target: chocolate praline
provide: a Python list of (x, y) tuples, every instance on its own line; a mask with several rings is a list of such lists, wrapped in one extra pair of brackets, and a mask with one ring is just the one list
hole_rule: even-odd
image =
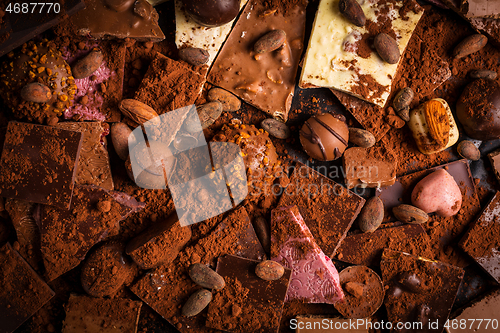
[(341, 115), (333, 115), (329, 113), (325, 113), (323, 114), (315, 115), (307, 120), (300, 131), (300, 141), (305, 151), (310, 157), (323, 161), (330, 161), (341, 157), (348, 144), (349, 131), (345, 122), (345, 118)]
[(500, 85), (495, 81), (484, 79), (479, 79), (469, 84), (462, 93), (457, 103), (457, 115), (458, 119), (463, 126), (466, 133), (472, 138), (480, 140), (491, 140), (500, 138)]
[(216, 27), (227, 23), (233, 20), (238, 15), (240, 7), (240, 0), (183, 0), (184, 9), (189, 16), (200, 25), (211, 27)]

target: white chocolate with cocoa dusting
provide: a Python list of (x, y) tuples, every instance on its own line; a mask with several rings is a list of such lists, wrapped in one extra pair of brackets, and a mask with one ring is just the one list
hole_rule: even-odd
[[(376, 0), (358, 0), (367, 18), (367, 24), (363, 27), (358, 27), (350, 22), (340, 13), (338, 4), (339, 0), (322, 0), (319, 5), (307, 51), (301, 76), (299, 86), (304, 88), (316, 86), (337, 89), (377, 105), (384, 107), (391, 92), (391, 86), (399, 64), (389, 64), (383, 61), (374, 50), (366, 59), (359, 55), (358, 49), (359, 41), (363, 38), (374, 38), (368, 28), (368, 20), (377, 24), (388, 18), (392, 23), (400, 53), (402, 55), (418, 22), (423, 14), (423, 10), (417, 13), (410, 10), (406, 13), (407, 21), (398, 12), (403, 5), (403, 1), (393, 0), (384, 1)], [(362, 90), (368, 93), (358, 93)]]

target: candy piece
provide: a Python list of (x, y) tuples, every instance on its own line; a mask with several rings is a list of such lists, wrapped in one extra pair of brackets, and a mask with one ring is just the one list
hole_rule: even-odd
[(413, 189), (411, 198), (412, 204), (421, 209), (427, 213), (432, 213), (434, 212), (443, 217), (448, 217), (457, 214), (461, 207), (462, 201), (462, 195), (460, 189), (452, 176), (445, 169), (438, 169), (421, 180)]
[(397, 159), (394, 154), (378, 146), (365, 149), (358, 147), (349, 148), (344, 153), (343, 160), (343, 164), (345, 172), (345, 183), (347, 188), (362, 187), (376, 188), (393, 185), (396, 179)]
[(290, 285), (286, 297), (286, 301), (291, 301), (299, 298), (302, 302), (313, 303), (323, 303), (334, 304), (342, 300), (344, 296), (339, 283), (339, 275), (330, 258), (326, 256), (318, 246), (298, 210), (297, 206), (276, 208), (272, 211), (271, 226), (271, 259), (292, 270)]
[(300, 141), (306, 153), (313, 158), (323, 161), (329, 161), (337, 159), (341, 157), (348, 144), (349, 131), (343, 116), (339, 115), (333, 115), (329, 113), (325, 113), (314, 116), (307, 120), (300, 131)]
[[(384, 108), (391, 92), (392, 81), (396, 76), (399, 61), (399, 54), (403, 54), (414, 30), (423, 14), (423, 10), (415, 3), (407, 7), (400, 2), (392, 0), (383, 2), (373, 1), (365, 1), (361, 6), (368, 23), (363, 27), (353, 27), (351, 22), (347, 21), (340, 12), (338, 4), (340, 0), (322, 0), (319, 5), (315, 20), (300, 79), (299, 86), (303, 88), (316, 86), (337, 89)], [(398, 37), (397, 47), (392, 46), (390, 54), (398, 56), (391, 59), (392, 64), (382, 61), (376, 53), (371, 51), (371, 46), (373, 39), (381, 31), (391, 31), (390, 38)], [(390, 16), (387, 10), (383, 10), (384, 5), (393, 7)], [(391, 26), (391, 30), (386, 30), (381, 27), (387, 23)]]
[(236, 17), (239, 12), (240, 0), (182, 0), (186, 12), (193, 20), (201, 25), (208, 27), (217, 27), (230, 22)]
[(437, 98), (426, 102), (411, 111), (408, 125), (417, 144), (418, 149), (423, 153), (428, 155), (439, 152), (453, 145), (457, 142), (459, 135), (458, 128), (453, 117), (451, 110), (445, 100)]
[(474, 139), (483, 140), (491, 140), (500, 138), (500, 85), (495, 81), (484, 79), (479, 79), (466, 86), (459, 99), (456, 106), (458, 119), (463, 126), (467, 135)]

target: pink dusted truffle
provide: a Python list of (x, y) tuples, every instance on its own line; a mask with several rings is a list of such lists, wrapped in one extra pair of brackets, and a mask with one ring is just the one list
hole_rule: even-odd
[(417, 183), (412, 192), (411, 199), (413, 205), (421, 209), (427, 213), (432, 213), (434, 212), (443, 217), (448, 217), (457, 214), (461, 207), (462, 201), (462, 195), (459, 186), (451, 175), (445, 169), (439, 169), (430, 174)]

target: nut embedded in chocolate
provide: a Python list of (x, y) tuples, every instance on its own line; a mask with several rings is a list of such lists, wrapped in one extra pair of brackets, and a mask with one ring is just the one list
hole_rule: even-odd
[(44, 103), (48, 102), (52, 98), (52, 94), (49, 88), (43, 84), (37, 82), (33, 82), (24, 86), (21, 91), (21, 96), (25, 101), (37, 103)]
[(453, 56), (455, 59), (459, 59), (476, 52), (483, 48), (488, 42), (488, 38), (481, 34), (475, 34), (467, 37), (458, 44), (453, 51)]
[(186, 13), (196, 22), (201, 25), (209, 27), (218, 27), (231, 21), (238, 15), (240, 8), (240, 0), (182, 0)]
[(366, 17), (363, 10), (359, 4), (356, 0), (339, 0), (339, 9), (342, 14), (352, 23), (357, 26), (362, 27), (366, 24)]
[(184, 61), (194, 66), (201, 66), (205, 64), (209, 61), (210, 55), (206, 50), (200, 48), (196, 48), (188, 47), (190, 48), (186, 48), (179, 50), (179, 58)]
[(387, 34), (381, 33), (375, 37), (374, 42), (374, 46), (381, 59), (390, 64), (395, 64), (399, 62), (400, 56), (400, 52), (396, 40)]
[(273, 30), (267, 33), (257, 40), (254, 46), (254, 51), (259, 54), (261, 53), (265, 53), (273, 51), (281, 47), (286, 40), (286, 32), (280, 29), (276, 29), (278, 30)]
[(300, 131), (300, 141), (306, 153), (313, 158), (323, 161), (327, 161), (334, 160), (341, 157), (348, 144), (349, 130), (344, 121), (340, 120), (338, 116), (337, 117), (329, 113), (323, 113), (312, 117), (307, 120)]
[(271, 242), (270, 235), (270, 230), (268, 221), (263, 217), (259, 216), (252, 223), (255, 230), (255, 232), (265, 251), (268, 252), (270, 251)]
[(104, 57), (103, 53), (98, 49), (94, 49), (87, 55), (81, 59), (76, 62), (72, 67), (72, 73), (75, 79), (81, 79), (86, 78), (92, 75), (101, 65), (103, 61)]

